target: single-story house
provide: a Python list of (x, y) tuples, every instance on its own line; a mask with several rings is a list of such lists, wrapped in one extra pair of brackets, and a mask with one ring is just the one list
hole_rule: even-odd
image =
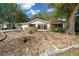
[(39, 31), (48, 31), (50, 29), (51, 23), (47, 21), (40, 19), (37, 18), (37, 19), (30, 21), (31, 22), (22, 23), (21, 28), (24, 29), (28, 28), (29, 27), (34, 27)]
[(63, 29), (64, 30), (66, 28), (65, 23), (65, 21), (56, 21), (52, 23), (41, 19), (36, 18), (38, 19), (33, 20), (28, 22), (22, 23), (21, 28), (23, 29), (27, 29), (29, 27), (34, 27), (38, 30), (36, 31), (50, 31), (50, 27), (53, 26), (57, 27), (59, 29)]
[(4, 23), (0, 23), (0, 29), (15, 29), (15, 28), (14, 24), (6, 22)]

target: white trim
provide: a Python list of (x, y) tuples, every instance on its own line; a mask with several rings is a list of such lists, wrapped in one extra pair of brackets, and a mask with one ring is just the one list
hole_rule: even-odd
[(47, 23), (52, 23), (38, 18), (29, 22), (27, 22), (27, 24), (30, 23), (37, 21), (39, 21), (49, 24)]

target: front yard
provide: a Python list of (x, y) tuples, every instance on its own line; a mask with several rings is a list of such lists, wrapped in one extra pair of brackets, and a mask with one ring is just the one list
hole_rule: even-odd
[(4, 41), (0, 42), (0, 55), (46, 55), (43, 53), (47, 53), (50, 52), (51, 49), (58, 49), (56, 48), (60, 49), (68, 47), (72, 45), (77, 44), (78, 46), (79, 42), (79, 38), (75, 36), (69, 35), (62, 33), (48, 32), (39, 32), (31, 33), (33, 34), (26, 32), (28, 31), (22, 31), (24, 30), (20, 31), (6, 32), (4, 33), (8, 36), (7, 37)]

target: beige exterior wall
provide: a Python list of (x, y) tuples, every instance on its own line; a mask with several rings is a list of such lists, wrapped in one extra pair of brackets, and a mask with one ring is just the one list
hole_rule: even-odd
[(50, 26), (51, 28), (51, 24), (47, 24), (48, 31), (52, 30), (51, 29)]
[[(51, 24), (49, 24), (44, 22), (38, 21), (37, 21), (30, 23), (31, 24), (35, 24), (35, 27), (38, 28), (38, 24), (47, 24), (47, 30), (43, 29), (38, 29), (38, 31), (49, 31)], [(26, 25), (22, 25), (21, 27), (23, 30), (29, 27), (29, 23), (28, 25), (27, 23)]]
[(23, 25), (20, 27), (24, 30), (29, 27), (28, 23), (27, 25)]

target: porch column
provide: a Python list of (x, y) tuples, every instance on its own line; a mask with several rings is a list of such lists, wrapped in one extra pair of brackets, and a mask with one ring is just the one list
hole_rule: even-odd
[(47, 24), (47, 30), (50, 31), (51, 24)]
[(35, 27), (38, 28), (38, 24), (35, 24)]

